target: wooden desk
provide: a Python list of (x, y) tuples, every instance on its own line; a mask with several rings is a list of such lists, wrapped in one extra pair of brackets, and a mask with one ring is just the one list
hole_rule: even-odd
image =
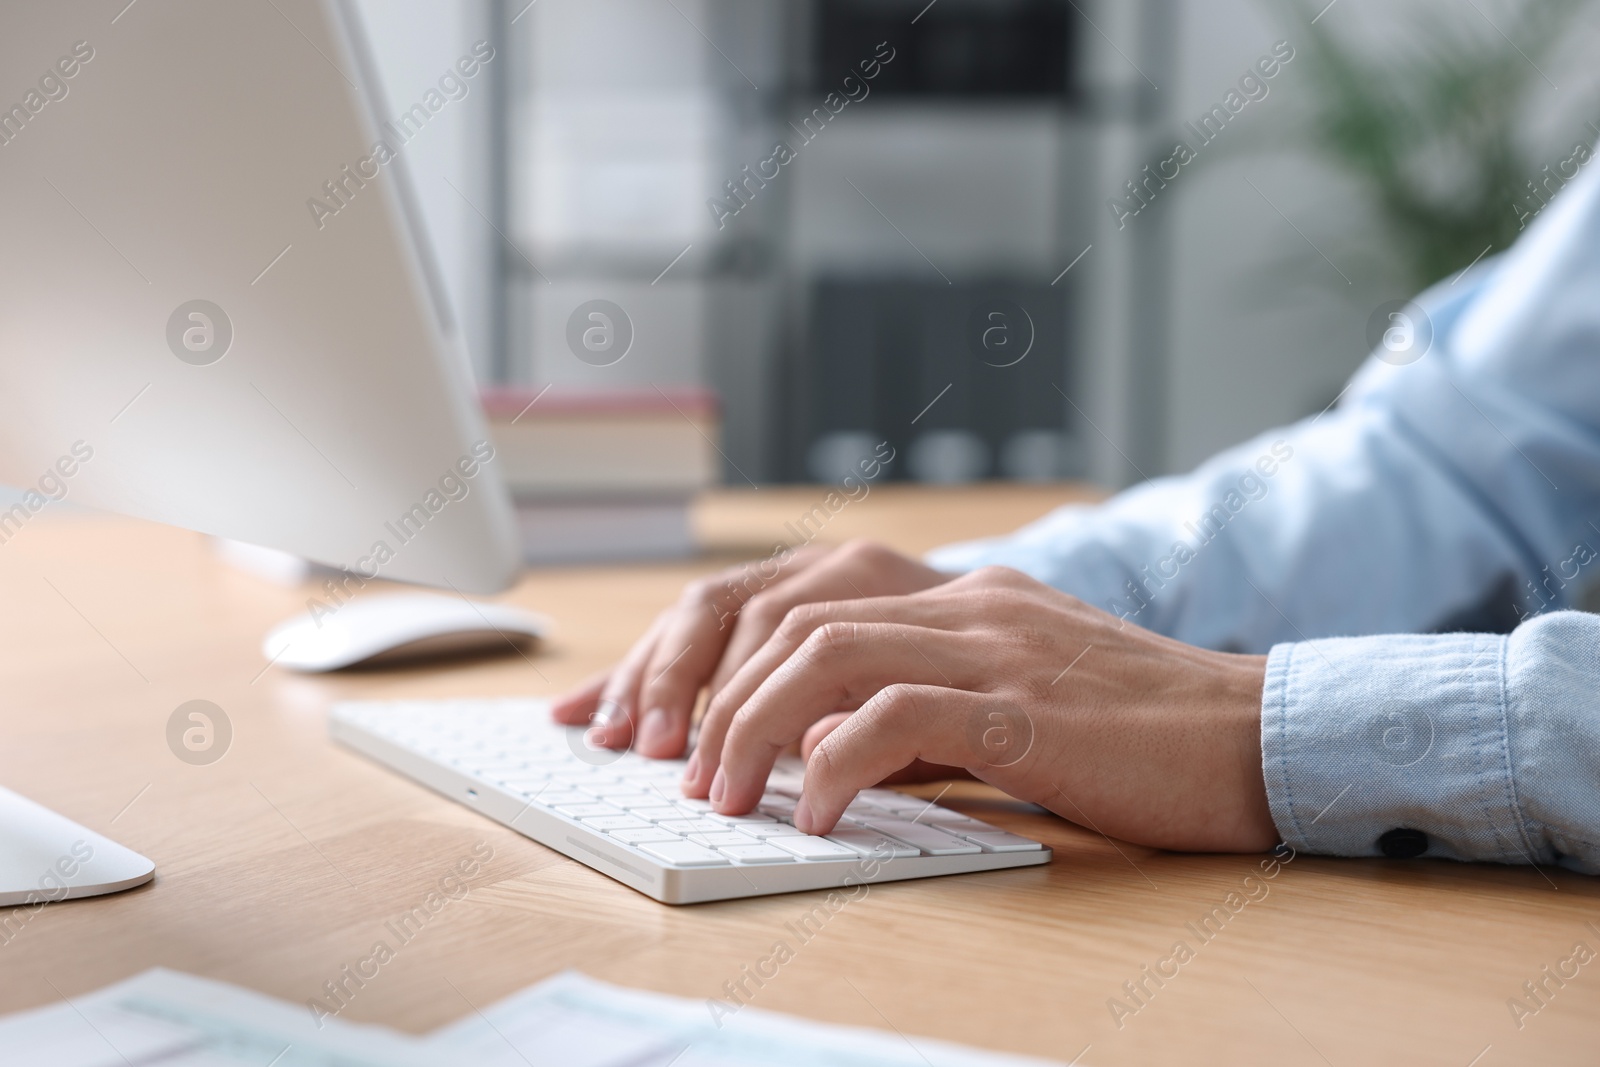
[[(384, 921), (410, 908), (480, 841), (495, 853), (466, 900), (450, 904), (356, 996), (345, 1017), (424, 1031), (470, 1011), (445, 978), (478, 1007), (569, 966), (618, 983), (712, 998), (817, 902), (816, 893), (678, 908), (664, 907), (329, 743), (324, 713), (334, 698), (551, 693), (611, 660), (687, 578), (718, 562), (531, 573), (505, 600), (551, 613), (559, 629), (532, 664), (514, 656), (438, 670), (397, 670), (312, 679), (266, 669), (257, 649), (267, 626), (303, 608), (307, 591), (277, 588), (217, 564), (197, 535), (130, 521), (44, 514), (0, 549), (0, 781), (156, 859), (157, 881), (127, 894), (45, 908), (0, 949), (0, 1011), (33, 1006), (90, 990), (157, 964), (236, 982), (301, 1003), (382, 937)], [(1596, 1063), (1600, 1013), (1600, 960), (1590, 963), (1518, 1031), (1506, 1003), (1581, 941), (1600, 952), (1600, 881), (1552, 871), (1299, 857), (1207, 943), (1187, 930), (1257, 870), (1257, 857), (1168, 855), (1111, 841), (964, 786), (946, 801), (1048, 842), (1057, 852), (1050, 867), (877, 886), (833, 917), (754, 998), (759, 1007), (1036, 1054), (1089, 1064)], [(823, 532), (828, 541), (872, 533), (905, 549), (1010, 528), (1069, 496), (1065, 490), (914, 491), (883, 488), (843, 511)], [(767, 490), (717, 496), (701, 515), (713, 544), (762, 550), (817, 499), (814, 490)], [(230, 751), (211, 766), (187, 766), (166, 748), (165, 725), (176, 705), (198, 697), (219, 703), (234, 725)], [(1119, 1029), (1106, 1004), (1183, 939), (1196, 955)]]

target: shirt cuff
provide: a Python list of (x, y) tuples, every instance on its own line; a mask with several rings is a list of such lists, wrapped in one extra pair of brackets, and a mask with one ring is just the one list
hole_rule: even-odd
[(1328, 639), (1275, 645), (1269, 654), (1262, 709), (1263, 767), (1272, 817), (1284, 841), (1300, 852), (1347, 856), (1431, 857), (1511, 863), (1538, 862), (1540, 850), (1530, 842), (1514, 789), (1508, 730), (1505, 637), (1486, 633)]

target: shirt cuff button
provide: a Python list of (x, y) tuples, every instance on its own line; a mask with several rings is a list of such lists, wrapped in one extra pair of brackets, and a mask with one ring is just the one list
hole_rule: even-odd
[(1377, 844), (1383, 855), (1389, 858), (1400, 859), (1413, 858), (1425, 854), (1429, 847), (1429, 839), (1424, 831), (1408, 828), (1396, 828), (1386, 832), (1379, 837)]

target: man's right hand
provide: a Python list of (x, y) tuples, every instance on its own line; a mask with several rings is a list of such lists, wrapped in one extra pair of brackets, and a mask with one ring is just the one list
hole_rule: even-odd
[(682, 755), (699, 693), (707, 687), (713, 697), (771, 636), (791, 609), (804, 604), (910, 594), (936, 586), (954, 577), (871, 542), (857, 541), (835, 548), (807, 547), (732, 568), (688, 585), (677, 603), (660, 614), (620, 663), (557, 700), (551, 709), (555, 721), (569, 725), (594, 724), (590, 740), (610, 748), (634, 747), (645, 757), (668, 758)]

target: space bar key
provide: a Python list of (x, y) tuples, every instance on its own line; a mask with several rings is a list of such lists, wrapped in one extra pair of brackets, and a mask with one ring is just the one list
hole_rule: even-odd
[(699, 867), (725, 865), (729, 862), (727, 858), (712, 850), (688, 841), (642, 843), (638, 846), (641, 850), (664, 862), (675, 866), (688, 867)]
[(923, 824), (890, 818), (860, 820), (863, 824), (881, 833), (916, 847), (931, 855), (954, 855), (981, 852), (979, 846)]

